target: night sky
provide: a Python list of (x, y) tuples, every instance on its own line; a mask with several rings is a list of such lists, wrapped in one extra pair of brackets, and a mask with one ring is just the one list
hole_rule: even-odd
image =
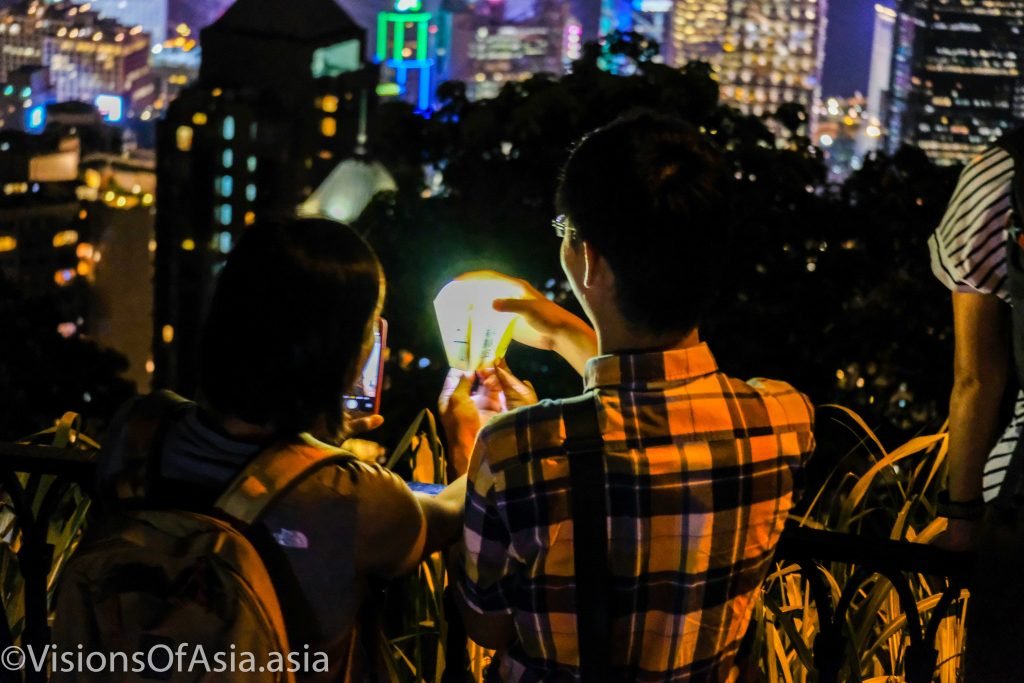
[[(873, 33), (875, 0), (829, 0), (829, 20), (822, 92), (823, 96), (851, 96), (855, 91), (866, 92), (868, 81)], [(883, 4), (894, 5), (890, 0), (883, 0)]]

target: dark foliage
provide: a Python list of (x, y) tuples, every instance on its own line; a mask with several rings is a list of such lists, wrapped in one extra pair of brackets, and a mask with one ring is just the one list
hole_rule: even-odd
[(118, 376), (128, 367), (127, 360), (115, 351), (100, 348), (93, 342), (78, 336), (64, 338), (58, 332), (58, 325), (64, 320), (56, 297), (27, 297), (0, 273), (0, 409), (0, 440), (12, 440), (51, 426), (54, 420), (67, 411), (77, 412), (85, 418), (87, 430), (95, 435), (120, 405), (135, 393), (134, 384)]
[[(936, 167), (915, 149), (875, 158), (841, 187), (826, 187), (824, 160), (806, 138), (807, 112), (784, 104), (772, 119), (790, 142), (780, 148), (766, 122), (718, 104), (718, 88), (707, 65), (693, 62), (680, 70), (637, 59), (633, 75), (616, 77), (597, 68), (602, 52), (589, 47), (570, 75), (557, 79), (544, 75), (506, 86), (494, 100), (468, 102), (463, 84), (446, 82), (439, 89), (443, 107), (432, 119), (421, 119), (401, 103), (384, 106), (376, 119), (375, 154), (393, 170), (401, 186), (398, 194), (375, 204), (360, 225), (380, 253), (390, 280), (387, 313), (392, 323), (392, 345), (433, 361), (414, 384), (421, 396), (390, 396), (385, 401), (400, 422), (404, 406), (430, 404), (441, 379), (443, 359), (432, 313), (432, 297), (449, 278), (469, 268), (492, 267), (526, 278), (565, 301), (566, 292), (557, 259), (558, 244), (550, 230), (557, 174), (572, 144), (587, 132), (633, 109), (647, 109), (678, 116), (699, 126), (723, 150), (732, 165), (733, 216), (722, 216), (722, 229), (735, 225), (730, 256), (721, 262), (725, 281), (704, 331), (725, 370), (741, 376), (767, 376), (791, 381), (819, 403), (838, 402), (860, 411), (873, 427), (900, 435), (942, 425), (951, 377), (951, 325), (948, 295), (931, 275), (926, 241), (940, 219), (956, 180), (957, 169)], [(557, 359), (517, 348), (509, 361), (548, 397), (578, 392), (579, 380)], [(420, 170), (424, 164), (442, 174), (442, 184)]]

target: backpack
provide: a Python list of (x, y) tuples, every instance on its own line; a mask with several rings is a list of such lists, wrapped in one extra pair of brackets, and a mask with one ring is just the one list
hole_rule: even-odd
[(327, 656), (299, 649), (291, 655), (279, 593), (264, 562), (267, 532), (258, 522), (276, 501), (308, 477), (326, 466), (353, 461), (354, 456), (339, 449), (327, 450), (308, 439), (276, 444), (259, 453), (217, 499), (212, 510), (196, 511), (153, 504), (150, 494), (158, 487), (159, 444), (168, 417), (191, 404), (165, 391), (137, 401), (129, 412), (122, 438), (128, 445), (122, 476), (110, 485), (120, 506), (95, 515), (80, 545), (62, 573), (57, 590), (53, 656), (50, 663), (54, 680), (96, 681), (119, 680), (241, 680), (274, 683), (292, 683), (297, 671), (327, 671)]

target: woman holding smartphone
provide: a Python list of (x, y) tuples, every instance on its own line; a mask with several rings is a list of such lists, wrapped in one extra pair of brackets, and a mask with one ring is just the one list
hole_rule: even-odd
[[(100, 498), (108, 508), (123, 504), (124, 482), (140, 447), (151, 451), (144, 456), (157, 473), (144, 504), (204, 512), (255, 458), (279, 442), (301, 443), (326, 450), (340, 445), (350, 434), (380, 426), (382, 418), (375, 414), (346, 421), (343, 408), (372, 352), (385, 290), (384, 273), (370, 246), (346, 226), (326, 219), (291, 219), (259, 222), (247, 231), (229, 257), (217, 284), (202, 337), (200, 394), (194, 403), (163, 392), (157, 401), (172, 408), (162, 412), (152, 440), (141, 442), (129, 436), (139, 409), (129, 407), (101, 456)], [(292, 649), (308, 644), (311, 650), (326, 652), (331, 663), (327, 672), (299, 672), (299, 680), (368, 680), (374, 671), (372, 635), (356, 627), (373, 580), (390, 578), (412, 570), (423, 558), (458, 539), (465, 496), (464, 477), (436, 497), (414, 494), (400, 478), (380, 466), (353, 459), (315, 472), (281, 497), (260, 521), (286, 561), (278, 571), (263, 557), (278, 596)]]

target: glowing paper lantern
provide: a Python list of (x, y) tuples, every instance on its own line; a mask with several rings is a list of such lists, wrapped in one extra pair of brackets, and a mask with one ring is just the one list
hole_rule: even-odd
[(492, 304), (495, 299), (522, 298), (526, 293), (523, 288), (508, 279), (480, 274), (457, 279), (444, 287), (435, 299), (434, 306), (448, 360), (451, 367), (465, 371), (474, 371), (483, 367), (492, 366), (496, 360), (503, 358), (512, 338), (513, 328), (517, 315), (495, 311)]

